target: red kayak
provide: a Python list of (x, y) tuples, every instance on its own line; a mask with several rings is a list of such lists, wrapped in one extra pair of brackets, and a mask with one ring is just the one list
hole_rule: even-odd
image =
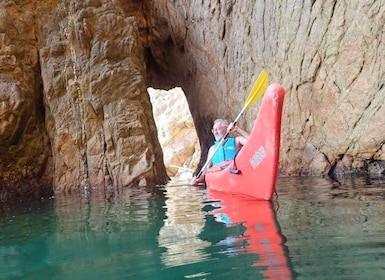
[(250, 198), (217, 192), (208, 190), (208, 198), (211, 200), (219, 200), (218, 204), (219, 208), (211, 211), (210, 213), (226, 224), (242, 224), (246, 229), (242, 235), (232, 239), (233, 245), (240, 241), (244, 240), (248, 243), (245, 247), (246, 252), (257, 254), (260, 258), (252, 265), (265, 268), (261, 272), (266, 278), (273, 279), (292, 279), (291, 272), (288, 265), (288, 260), (284, 246), (284, 239), (280, 231), (276, 220), (276, 216), (271, 201), (260, 201)]
[(205, 175), (206, 184), (208, 189), (235, 194), (240, 194), (250, 196), (262, 200), (271, 200), (274, 193), (278, 171), (280, 144), (281, 120), (285, 91), (281, 85), (276, 83), (270, 85), (267, 89), (262, 101), (261, 107), (248, 141), (242, 148), (233, 160), (226, 161), (213, 167), (208, 169)]

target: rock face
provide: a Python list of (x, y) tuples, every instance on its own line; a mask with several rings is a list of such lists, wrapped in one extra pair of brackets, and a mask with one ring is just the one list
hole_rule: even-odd
[(135, 184), (143, 185), (156, 182), (158, 177), (164, 181), (165, 175), (162, 159), (162, 152), (156, 136), (156, 129), (151, 110), (151, 105), (146, 89), (146, 66), (144, 62), (144, 52), (139, 33), (138, 18), (124, 14), (123, 7), (100, 1), (81, 2), (73, 1), (61, 1), (56, 13), (45, 13), (44, 35), (40, 52), (40, 58), (46, 108), (46, 126), (51, 140), (54, 168), (54, 184), (56, 192), (73, 190), (81, 183), (81, 187), (103, 187), (110, 178), (114, 186), (119, 187)]
[[(385, 123), (384, 87), (385, 65), (384, 41), (385, 9), (381, 1), (306, 1), (302, 3), (265, 1), (115, 0), (63, 0), (39, 1), (13, 0), (0, 2), (0, 152), (0, 188), (1, 200), (12, 194), (40, 194), (88, 189), (102, 190), (112, 184), (118, 189), (123, 186), (166, 182), (167, 177), (147, 89), (151, 87), (167, 89), (180, 86), (185, 93), (201, 144), (203, 156), (213, 140), (209, 131), (213, 120), (218, 117), (232, 119), (238, 114), (253, 83), (263, 67), (269, 72), (272, 82), (280, 82), (287, 90), (283, 120), (280, 171), (286, 175), (338, 175), (353, 171), (380, 173), (384, 172), (385, 152), (385, 136), (381, 129)], [(240, 120), (240, 126), (250, 130), (259, 105), (253, 105)]]
[(9, 194), (34, 194), (39, 195), (45, 192), (52, 192), (52, 184), (45, 178), (44, 173), (50, 162), (51, 150), (49, 144), (49, 139), (45, 129), (42, 84), (39, 65), (38, 49), (36, 45), (36, 28), (32, 11), (33, 5), (28, 5), (23, 9), (18, 7), (11, 1), (1, 1), (0, 6), (0, 142), (0, 201), (6, 199)]
[(79, 190), (102, 190), (111, 184), (117, 189), (123, 186), (166, 183), (167, 177), (163, 163), (162, 151), (156, 136), (156, 128), (147, 91), (146, 70), (143, 42), (145, 38), (141, 34), (143, 16), (136, 16), (141, 10), (141, 2), (132, 1), (126, 4), (95, 0), (91, 1), (26, 1), (6, 1), (1, 3), (2, 18), (1, 22), (2, 54), (1, 66), (2, 84), (1, 122), (4, 151), (1, 155), (1, 194), (21, 193), (14, 186), (24, 184), (28, 190), (32, 187), (31, 179), (35, 180), (34, 184), (39, 187), (44, 183), (50, 184), (51, 191), (58, 193)]

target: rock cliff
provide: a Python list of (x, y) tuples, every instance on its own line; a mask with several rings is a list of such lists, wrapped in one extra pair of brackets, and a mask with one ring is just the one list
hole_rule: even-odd
[(141, 1), (93, 1), (4, 1), (0, 3), (1, 19), (1, 65), (2, 85), (1, 122), (3, 143), (1, 157), (1, 192), (4, 198), (12, 194), (25, 194), (36, 188), (35, 194), (79, 191), (104, 190), (112, 185), (118, 190), (123, 186), (163, 183), (167, 180), (161, 147), (157, 138), (156, 128), (147, 91), (147, 81), (144, 42), (146, 38), (144, 31), (145, 27)]
[[(44, 194), (94, 189), (102, 191), (111, 184), (116, 187), (164, 183), (167, 177), (147, 89), (151, 87), (166, 89), (180, 86), (185, 92), (204, 156), (212, 139), (209, 132), (213, 120), (219, 116), (231, 119), (238, 114), (251, 87), (262, 68), (268, 70), (272, 82), (280, 82), (287, 90), (283, 120), (280, 171), (282, 175), (338, 175), (356, 171), (379, 173), (384, 171), (385, 153), (383, 127), (385, 123), (384, 86), (385, 60), (384, 43), (385, 7), (381, 1), (306, 1), (302, 2), (246, 1), (134, 0), (59, 0), (41, 1), (10, 0), (0, 2), (0, 193), (3, 199), (10, 195)], [(245, 129), (251, 129), (258, 108), (255, 104), (239, 122)]]

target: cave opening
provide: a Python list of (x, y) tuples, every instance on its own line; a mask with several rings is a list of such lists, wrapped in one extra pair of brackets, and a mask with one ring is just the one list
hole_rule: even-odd
[(157, 133), (159, 142), (163, 151), (163, 160), (168, 176), (173, 177), (182, 175), (185, 176), (191, 176), (196, 169), (199, 163), (201, 153), (199, 140), (196, 131), (191, 113), (184, 93), (181, 87), (176, 87), (169, 90), (157, 89), (150, 87), (148, 90), (152, 107), (153, 115), (157, 129)]

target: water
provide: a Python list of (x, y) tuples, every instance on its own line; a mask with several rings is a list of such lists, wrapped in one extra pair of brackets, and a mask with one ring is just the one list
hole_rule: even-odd
[(385, 182), (380, 180), (368, 180), (358, 179), (337, 183), (321, 178), (279, 178), (277, 186), (277, 195), (272, 202), (258, 202), (244, 198), (235, 197), (186, 186), (171, 186), (163, 188), (126, 189), (118, 197), (94, 196), (64, 196), (22, 205), (0, 205), (0, 279), (228, 279), (385, 279)]

